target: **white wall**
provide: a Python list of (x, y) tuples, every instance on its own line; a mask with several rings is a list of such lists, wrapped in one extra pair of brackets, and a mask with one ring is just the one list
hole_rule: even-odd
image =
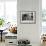
[[(41, 8), (42, 4), (41, 6), (42, 2), (41, 4), (42, 0), (18, 0), (17, 5), (18, 9), (17, 7), (18, 13), (17, 11), (18, 15), (17, 13), (18, 22), (17, 20), (18, 30), (18, 39), (29, 39), (31, 43), (40, 43), (40, 36), (41, 32), (40, 28), (41, 24)], [(21, 24), (20, 21), (20, 11), (36, 11), (36, 24)], [(37, 46), (37, 45), (36, 44), (36, 46)], [(39, 46), (39, 45), (38, 44), (38, 46)]]

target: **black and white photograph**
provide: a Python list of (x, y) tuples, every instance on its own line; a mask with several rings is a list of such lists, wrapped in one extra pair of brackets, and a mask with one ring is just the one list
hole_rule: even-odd
[(21, 23), (35, 23), (36, 21), (36, 12), (34, 11), (21, 11), (21, 16), (20, 20), (21, 18)]

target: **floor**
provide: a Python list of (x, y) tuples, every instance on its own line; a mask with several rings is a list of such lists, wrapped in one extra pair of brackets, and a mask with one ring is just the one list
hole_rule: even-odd
[(3, 41), (4, 42), (0, 42), (0, 46), (5, 46), (5, 42)]
[[(41, 45), (34, 44), (31, 46), (46, 46), (46, 43)], [(0, 42), (0, 46), (5, 46), (5, 42), (3, 41), (4, 42)]]

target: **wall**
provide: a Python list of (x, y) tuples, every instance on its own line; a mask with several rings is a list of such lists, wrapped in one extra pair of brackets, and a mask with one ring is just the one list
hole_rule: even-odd
[[(18, 9), (17, 13), (17, 17), (18, 21), (17, 19), (18, 31), (18, 39), (29, 39), (32, 44), (34, 45), (35, 43), (35, 46), (39, 46), (40, 40), (40, 36), (41, 32), (40, 28), (41, 24), (41, 11), (42, 7), (41, 9), (42, 4), (41, 6), (42, 2), (41, 4), (42, 0), (18, 0), (17, 3), (17, 11)], [(36, 11), (36, 24), (21, 24), (20, 21), (20, 11)]]

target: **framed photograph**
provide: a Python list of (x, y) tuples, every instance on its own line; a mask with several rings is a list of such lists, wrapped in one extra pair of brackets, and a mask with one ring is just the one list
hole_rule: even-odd
[(20, 21), (21, 23), (25, 23), (26, 25), (26, 23), (35, 24), (36, 22), (36, 11), (21, 11), (20, 14)]

